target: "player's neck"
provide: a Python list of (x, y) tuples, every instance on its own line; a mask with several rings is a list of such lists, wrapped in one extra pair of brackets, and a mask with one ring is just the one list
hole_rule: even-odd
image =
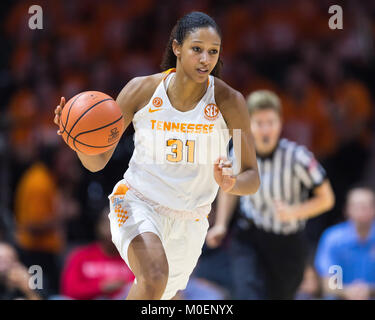
[(197, 83), (188, 78), (187, 76), (181, 73), (176, 73), (171, 80), (167, 90), (167, 93), (172, 105), (182, 111), (193, 109), (203, 96), (207, 88), (207, 83)]

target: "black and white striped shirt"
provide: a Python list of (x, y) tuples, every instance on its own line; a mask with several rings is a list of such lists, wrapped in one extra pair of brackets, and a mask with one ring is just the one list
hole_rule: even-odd
[[(273, 200), (280, 200), (291, 205), (300, 203), (308, 199), (310, 191), (322, 184), (326, 177), (326, 173), (322, 166), (318, 163), (313, 154), (304, 147), (286, 139), (281, 139), (275, 149), (269, 156), (265, 157), (257, 156), (257, 160), (261, 182), (260, 188), (255, 195), (240, 196), (240, 207), (241, 217), (238, 221), (239, 226), (246, 227), (247, 219), (252, 220), (256, 226), (270, 232), (278, 234), (291, 234), (303, 229), (305, 227), (306, 221), (301, 220), (288, 222), (281, 222), (275, 215), (273, 204)], [(233, 157), (233, 151), (231, 150), (231, 154)]]

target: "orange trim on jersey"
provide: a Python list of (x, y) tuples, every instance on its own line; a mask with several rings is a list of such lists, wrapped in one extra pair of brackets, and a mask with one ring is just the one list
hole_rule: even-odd
[[(127, 221), (129, 217), (128, 215), (128, 211), (126, 211), (124, 206), (120, 203), (116, 204), (114, 202), (114, 198), (111, 198), (112, 202), (114, 205), (114, 211), (116, 215), (117, 219), (117, 223), (119, 228)], [(120, 184), (116, 189), (113, 195), (114, 196), (125, 196), (125, 195), (129, 189), (125, 184)]]
[(125, 184), (120, 184), (117, 188), (115, 192), (114, 191), (114, 195), (125, 195), (126, 193), (129, 189)]
[(162, 73), (166, 74), (165, 75), (163, 79), (164, 81), (170, 73), (175, 72), (176, 72), (176, 68), (171, 68), (169, 69), (162, 72)]
[(127, 214), (129, 213), (127, 211), (119, 210), (115, 210), (115, 211), (117, 218), (118, 226), (119, 228), (126, 222), (129, 217)]

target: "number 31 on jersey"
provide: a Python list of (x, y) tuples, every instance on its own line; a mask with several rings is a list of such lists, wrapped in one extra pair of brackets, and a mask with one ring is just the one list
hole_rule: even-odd
[(166, 159), (171, 162), (178, 162), (182, 161), (184, 149), (186, 150), (187, 154), (187, 162), (192, 163), (194, 162), (195, 152), (195, 141), (193, 140), (187, 140), (185, 144), (186, 149), (184, 146), (183, 141), (179, 139), (170, 139), (166, 141), (166, 143), (167, 147), (171, 147), (171, 154), (167, 154)]

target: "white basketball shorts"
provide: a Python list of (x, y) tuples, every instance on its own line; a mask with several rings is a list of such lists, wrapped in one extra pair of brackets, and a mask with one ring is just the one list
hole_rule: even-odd
[(204, 243), (209, 225), (207, 218), (210, 210), (210, 206), (202, 207), (195, 212), (183, 211), (177, 211), (161, 206), (154, 202), (145, 198), (130, 186), (125, 180), (121, 180), (116, 185), (113, 190), (112, 194), (108, 197), (110, 201), (110, 210), (109, 217), (112, 240), (124, 261), (130, 267), (128, 259), (128, 248), (132, 240), (138, 235), (145, 232), (151, 232), (157, 235), (160, 239), (163, 245), (169, 265), (169, 276), (165, 291), (161, 299), (165, 300), (173, 298), (178, 290), (185, 289), (191, 274), (196, 265)]

